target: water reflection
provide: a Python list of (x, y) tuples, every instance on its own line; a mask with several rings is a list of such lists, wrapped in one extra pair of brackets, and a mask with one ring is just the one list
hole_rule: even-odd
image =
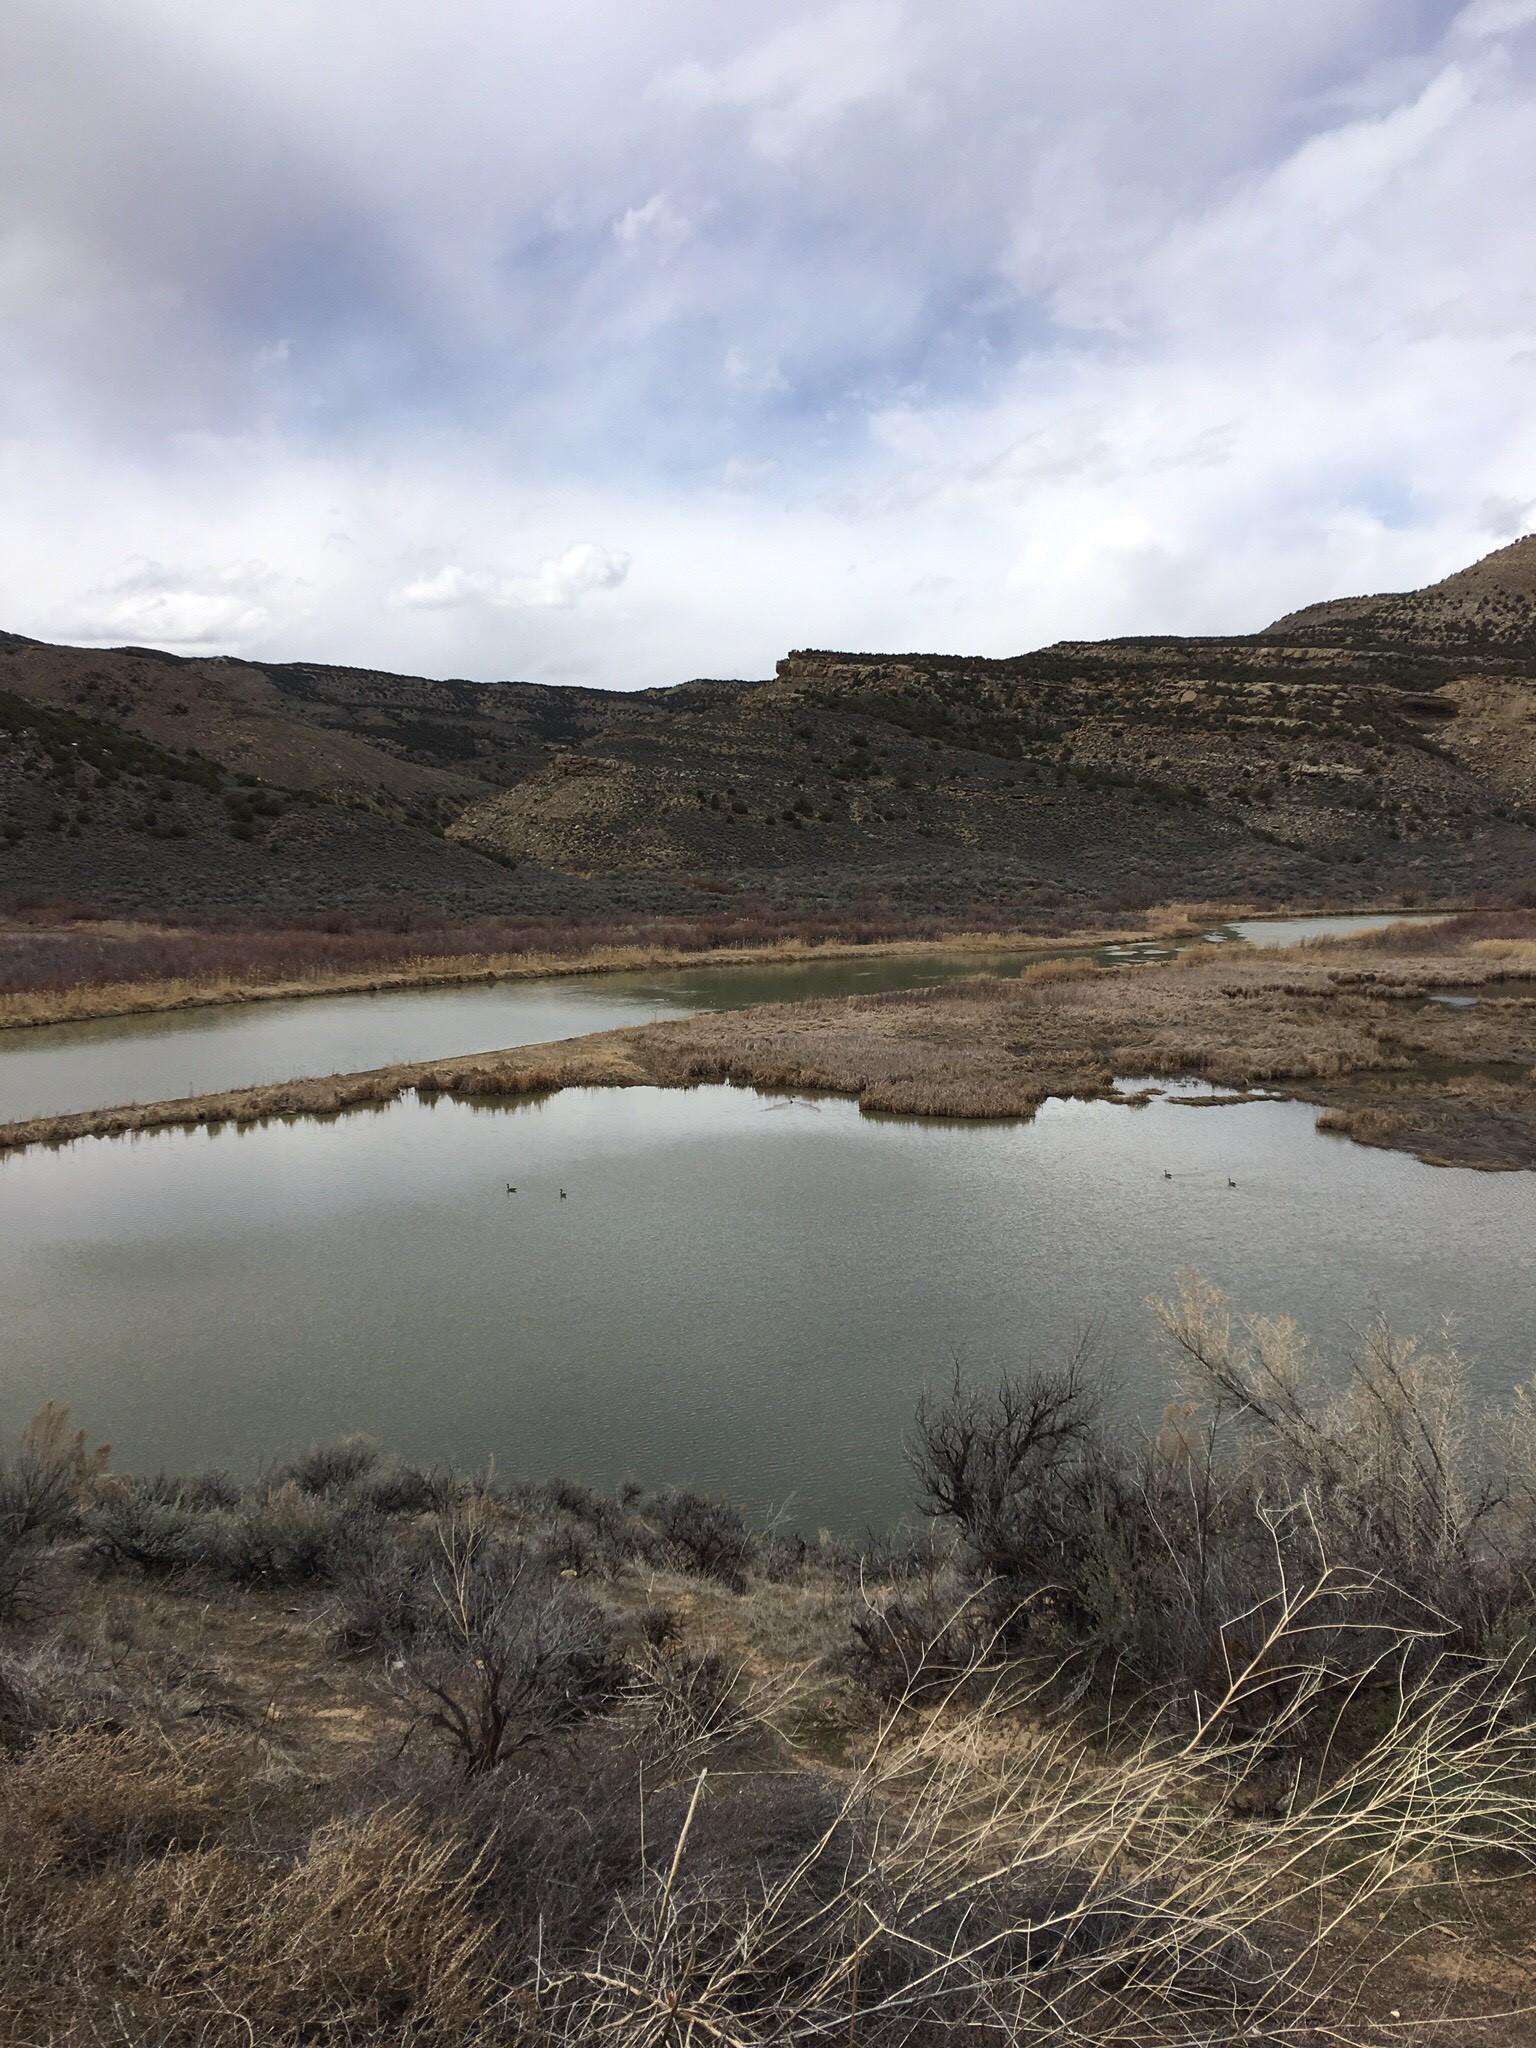
[[(0, 1123), (116, 1104), (173, 1099), (299, 1077), (361, 1071), (401, 1062), (496, 1050), (713, 1010), (924, 986), (972, 973), (1017, 975), (1033, 964), (1080, 950), (1063, 948), (1010, 954), (936, 954), (704, 967), (642, 974), (582, 976), (255, 1003), (96, 1021), (0, 1034)], [(1248, 922), (1203, 935), (1212, 944), (1247, 937), (1258, 943), (1286, 943), (1327, 930), (1393, 921), (1389, 919), (1307, 919), (1275, 924)], [(1095, 957), (1116, 965), (1170, 957), (1176, 947), (1154, 941), (1135, 941), (1101, 947)]]
[(1032, 1123), (958, 1126), (861, 1118), (854, 1105), (707, 1086), (686, 1092), (577, 1090), (487, 1115), (452, 1100), (399, 1102), (373, 1116), (220, 1133), (176, 1132), (8, 1156), (0, 1164), (0, 1306), (6, 1333), (0, 1421), (11, 1428), (45, 1398), (66, 1400), (127, 1468), (257, 1463), (320, 1436), (361, 1427), (415, 1458), (495, 1461), (506, 1472), (697, 1482), (764, 1507), (788, 1501), (801, 1527), (893, 1520), (907, 1501), (899, 1441), (924, 1378), (950, 1367), (1056, 1357), (1089, 1324), (1119, 1361), (1129, 1406), (1150, 1418), (1165, 1396), (1150, 1357), (1144, 1301), (1194, 1265), (1255, 1310), (1292, 1311), (1332, 1342), (1379, 1305), (1407, 1328), (1452, 1316), (1486, 1387), (1505, 1390), (1536, 1368), (1536, 1177), (1449, 1171), (1315, 1134), (1310, 1107), (1268, 1100), (1229, 1107), (1050, 1102)]

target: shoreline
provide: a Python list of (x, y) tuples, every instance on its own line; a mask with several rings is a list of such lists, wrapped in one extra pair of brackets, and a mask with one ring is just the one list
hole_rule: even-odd
[[(1003, 932), (958, 932), (941, 937), (862, 941), (783, 939), (733, 947), (597, 947), (580, 954), (431, 954), (396, 968), (346, 970), (271, 981), (123, 980), (0, 996), (0, 1036), (51, 1026), (208, 1008), (237, 1008), (253, 1003), (526, 980), (542, 980), (669, 969), (867, 958), (916, 957), (968, 952), (1091, 951), (1103, 946), (1196, 935), (1213, 924), (1240, 920), (1272, 922), (1307, 916), (1436, 916), (1457, 914), (1467, 906), (1382, 904), (1338, 910), (1256, 908), (1242, 903), (1171, 904), (1144, 913), (1141, 923), (1047, 934), (1016, 929)], [(1210, 914), (1205, 925), (1193, 922), (1196, 911)]]
[[(1136, 2039), (1300, 2038), (1383, 2039), (1369, 2019), (1392, 1999), (1414, 2043), (1444, 2030), (1448, 1981), (1467, 1979), (1476, 2010), (1451, 2012), (1458, 2044), (1529, 2012), (1507, 1960), (1530, 1940), (1532, 1845), (1523, 1815), (1534, 1745), (1516, 1629), (1531, 1627), (1530, 1587), (1503, 1569), (1531, 1543), (1525, 1438), (1482, 1402), (1462, 1431), (1456, 1360), (1431, 1351), (1412, 1377), (1361, 1358), (1351, 1396), (1302, 1385), (1288, 1436), (1232, 1337), (1226, 1299), (1193, 1276), (1156, 1313), (1182, 1434), (1149, 1458), (1104, 1423), (1094, 1369), (1014, 1374), (995, 1391), (959, 1377), (913, 1416), (914, 1521), (885, 1535), (801, 1534), (692, 1487), (505, 1478), (493, 1465), (414, 1464), (359, 1436), (327, 1439), (240, 1480), (224, 1469), (134, 1477), (51, 1403), (20, 1434), (37, 1504), (10, 1541), (3, 1735), (8, 1853), (0, 2029), (26, 2041), (99, 2039), (104, 2012), (131, 2041), (216, 2044), (330, 2038), (367, 2043), (520, 2039), (648, 2038), (683, 1984), (708, 2014), (756, 2012), (713, 2037), (745, 2047), (786, 2037), (892, 2041), (864, 2031), (872, 1924), (946, 1964), (942, 2031), (995, 2037), (1000, 1987), (1036, 2042), (1057, 2038), (1065, 1999), (1083, 2044), (1126, 2042), (1123, 1983), (1136, 1971)], [(984, 1509), (945, 1493), (957, 1429), (996, 1459), (1021, 1399), (1047, 1404), (1070, 1448)], [(1384, 1570), (1377, 1529), (1405, 1486), (1413, 1510), (1457, 1517), (1402, 1589)], [(1271, 1485), (1254, 1484), (1219, 1425), (1236, 1389), (1250, 1394)], [(1296, 1596), (1274, 1547), (1277, 1494), (1325, 1560)], [(1496, 1923), (1447, 1915), (1469, 1878), (1508, 1894)], [(615, 2029), (609, 1932), (617, 1914), (637, 1964)], [(1371, 1453), (1389, 1427), (1428, 1452), (1406, 1470)], [(1321, 1489), (1301, 1437), (1348, 1479)], [(1182, 1559), (1195, 1537), (1215, 1567), (1196, 1584)], [(933, 1927), (956, 1903), (968, 1946)], [(1365, 1629), (1392, 1654), (1346, 1655)], [(1144, 1558), (1129, 1590), (1122, 1560), (1134, 1542)]]
[(373, 973), (340, 971), (330, 976), (228, 987), (216, 984), (152, 984), (142, 999), (121, 993), (135, 984), (100, 984), (102, 1002), (76, 1007), (76, 997), (90, 998), (91, 989), (59, 991), (59, 1013), (0, 1019), (0, 1034), (139, 1015), (170, 1014), (201, 1008), (238, 1008), (255, 1003), (528, 980), (552, 980), (656, 970), (786, 964), (866, 958), (923, 957), (947, 953), (1015, 953), (1036, 950), (1081, 950), (1176, 935), (1116, 928), (1092, 937), (1075, 932), (1058, 937), (1026, 933), (960, 933), (940, 939), (817, 942), (790, 939), (745, 946), (698, 949), (604, 947), (583, 954), (427, 956), (417, 965)]
[[(1486, 956), (1446, 940), (1436, 945), (1381, 952), (1339, 940), (1325, 949), (1210, 949), (1128, 971), (1069, 958), (1041, 962), (1010, 981), (979, 978), (889, 994), (764, 1006), (630, 1026), (570, 1039), (165, 1100), (47, 1116), (0, 1126), (0, 1152), (171, 1128), (241, 1126), (282, 1118), (326, 1117), (415, 1094), (509, 1101), (578, 1086), (687, 1087), (715, 1083), (852, 1098), (864, 1112), (984, 1121), (1031, 1117), (1048, 1097), (1131, 1101), (1117, 1075), (1206, 1080), (1237, 1096), (1256, 1091), (1316, 1106), (1322, 1130), (1439, 1165), (1501, 1170), (1536, 1169), (1536, 1006), (1524, 941), (1495, 942)], [(1473, 988), (1481, 995), (1471, 1011), (1430, 1003), (1428, 993)]]

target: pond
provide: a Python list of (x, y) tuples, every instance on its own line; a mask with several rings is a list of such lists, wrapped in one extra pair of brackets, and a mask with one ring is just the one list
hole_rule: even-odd
[(1248, 943), (1262, 948), (1291, 946), (1326, 937), (1345, 937), (1401, 924), (1432, 924), (1440, 921), (1439, 915), (1432, 913), (1382, 913), (1354, 915), (1343, 914), (1235, 920), (1222, 929)]
[[(312, 1075), (363, 1071), (389, 1064), (508, 1048), (713, 1010), (911, 987), (982, 972), (1015, 975), (1041, 959), (1059, 957), (1061, 950), (1009, 954), (915, 954), (692, 968), (641, 974), (602, 974), (258, 1002), (36, 1028), (0, 1034), (0, 1123), (114, 1104), (165, 1100)], [(1173, 948), (1144, 943), (1100, 953), (1120, 964), (1141, 957), (1166, 957)]]
[(1219, 1107), (1050, 1102), (1031, 1123), (972, 1125), (862, 1118), (853, 1104), (707, 1086), (689, 1092), (576, 1090), (514, 1108), (408, 1098), (381, 1111), (218, 1133), (179, 1130), (0, 1159), (0, 1306), (6, 1332), (0, 1425), (11, 1430), (46, 1398), (67, 1402), (123, 1469), (251, 1468), (334, 1433), (363, 1429), (410, 1458), (496, 1464), (504, 1474), (698, 1484), (811, 1530), (890, 1524), (908, 1505), (900, 1442), (922, 1386), (950, 1371), (1057, 1359), (1087, 1330), (1116, 1364), (1128, 1414), (1152, 1421), (1168, 1395), (1144, 1303), (1193, 1266), (1249, 1309), (1294, 1312), (1333, 1353), (1376, 1308), (1415, 1331), (1449, 1315), (1482, 1389), (1501, 1396), (1536, 1369), (1536, 1176), (1449, 1171), (1316, 1134), (1311, 1107), (1275, 1101)]
[[(1017, 975), (1033, 964), (1081, 950), (1064, 948), (1021, 953), (923, 954), (709, 966), (635, 974), (590, 975), (235, 1004), (0, 1033), (0, 1123), (124, 1103), (165, 1100), (278, 1081), (531, 1044), (705, 1011), (913, 987), (978, 973)], [(1401, 921), (1382, 915), (1243, 921), (1202, 934), (1196, 942), (1277, 945)], [(1117, 966), (1170, 956), (1174, 944), (1140, 941), (1100, 947), (1091, 957)]]

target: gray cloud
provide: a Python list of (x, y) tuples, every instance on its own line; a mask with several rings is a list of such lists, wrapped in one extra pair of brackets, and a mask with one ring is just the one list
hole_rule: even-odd
[(1254, 624), (1308, 597), (1440, 574), (1536, 514), (1536, 316), (1526, 238), (1536, 207), (1536, 0), (1165, 0), (963, 0), (943, 13), (908, 0), (658, 0), (644, 10), (593, 0), (563, 10), (377, 0), (222, 9), (184, 0), (10, 0), (0, 40), (0, 619), (24, 631), (628, 684), (765, 669), (786, 645), (808, 641), (1013, 650), (1059, 633)]

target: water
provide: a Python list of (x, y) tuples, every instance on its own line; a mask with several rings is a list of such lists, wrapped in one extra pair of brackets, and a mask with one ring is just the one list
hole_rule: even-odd
[(1321, 937), (1345, 937), (1398, 924), (1427, 924), (1441, 921), (1436, 914), (1383, 913), (1355, 915), (1336, 914), (1283, 918), (1235, 920), (1223, 929), (1260, 948), (1293, 946)]
[(320, 1437), (362, 1428), (409, 1457), (495, 1463), (502, 1473), (698, 1483), (764, 1510), (779, 1503), (803, 1529), (891, 1523), (909, 1498), (899, 1444), (921, 1386), (951, 1369), (1058, 1359), (1088, 1324), (1118, 1360), (1129, 1410), (1150, 1420), (1167, 1395), (1143, 1302), (1194, 1266), (1250, 1309), (1294, 1312), (1331, 1348), (1378, 1306), (1408, 1329), (1451, 1315), (1483, 1389), (1502, 1395), (1536, 1368), (1536, 1176), (1453, 1172), (1315, 1134), (1312, 1108), (1284, 1101), (1201, 1108), (1051, 1102), (1031, 1124), (973, 1125), (866, 1119), (847, 1101), (796, 1101), (712, 1086), (689, 1092), (575, 1090), (519, 1108), (410, 1100), (343, 1118), (216, 1133), (174, 1131), (0, 1158), (0, 1310), (5, 1334), (0, 1423), (8, 1431), (47, 1398), (69, 1402), (94, 1437), (113, 1440), (120, 1469), (251, 1468)]
[[(1015, 975), (1054, 952), (1002, 955), (923, 955), (709, 967), (645, 974), (600, 975), (271, 1001), (45, 1027), (0, 1034), (0, 1123), (121, 1103), (160, 1101), (307, 1076), (363, 1071), (390, 1064), (508, 1048), (711, 1010), (909, 987), (980, 972)], [(1104, 950), (1103, 958), (1165, 957), (1170, 948), (1145, 944)]]
[[(1074, 951), (1066, 948), (1027, 953), (901, 956), (732, 966), (413, 989), (204, 1008), (0, 1033), (0, 1123), (124, 1103), (166, 1100), (308, 1076), (362, 1071), (390, 1064), (510, 1048), (709, 1010), (912, 987), (979, 972), (1016, 976), (1031, 964)], [(1202, 935), (1212, 943), (1290, 944), (1319, 935), (1377, 928), (1401, 919), (1365, 916), (1242, 921)], [(1168, 957), (1173, 945), (1139, 941), (1102, 947), (1092, 956), (1112, 965)]]

